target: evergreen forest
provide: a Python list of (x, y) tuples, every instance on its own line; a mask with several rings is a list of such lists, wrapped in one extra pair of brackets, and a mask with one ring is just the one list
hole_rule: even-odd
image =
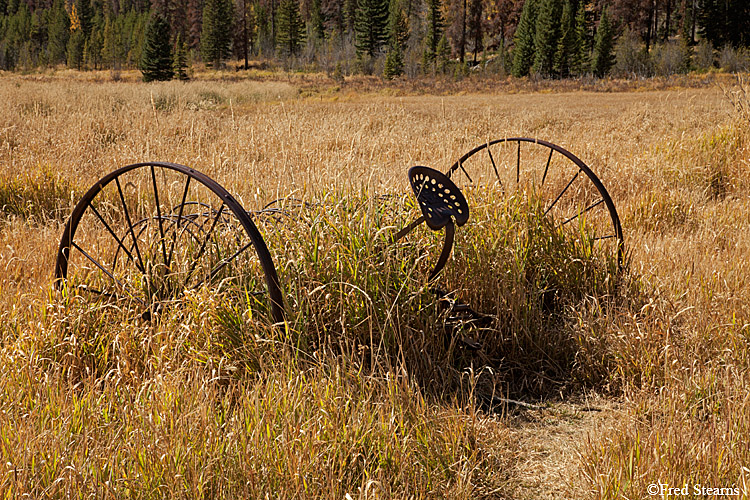
[(337, 77), (353, 73), (380, 74), (387, 78), (440, 74), (465, 75), (477, 69), (521, 77), (564, 78), (588, 75), (647, 76), (712, 70), (747, 71), (750, 66), (750, 2), (743, 0), (265, 0), (0, 0), (0, 70), (23, 71), (64, 66), (81, 70), (141, 69), (144, 80), (188, 79), (193, 65), (202, 64), (209, 67), (246, 69), (260, 65), (282, 65), (286, 70), (324, 71)]

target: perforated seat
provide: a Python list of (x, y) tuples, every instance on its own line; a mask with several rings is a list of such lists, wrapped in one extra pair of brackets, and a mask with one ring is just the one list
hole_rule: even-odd
[(433, 230), (438, 230), (450, 224), (452, 216), (458, 226), (464, 225), (469, 220), (469, 209), (465, 198), (457, 186), (444, 174), (431, 168), (423, 166), (415, 166), (410, 169), (408, 173), (409, 180), (427, 224)]

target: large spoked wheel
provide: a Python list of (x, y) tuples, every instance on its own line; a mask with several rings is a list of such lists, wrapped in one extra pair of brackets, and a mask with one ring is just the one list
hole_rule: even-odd
[(455, 162), (445, 174), (464, 190), (480, 186), (489, 186), (507, 196), (533, 196), (541, 205), (540, 209), (544, 216), (551, 217), (556, 227), (569, 230), (586, 231), (595, 246), (615, 258), (618, 271), (622, 269), (624, 257), (624, 241), (619, 217), (612, 199), (602, 183), (592, 170), (579, 158), (560, 146), (542, 140), (527, 138), (505, 138), (487, 142), (472, 149)]
[(283, 300), (278, 276), (270, 254), (261, 234), (246, 211), (222, 186), (203, 174), (189, 167), (172, 163), (152, 162), (125, 166), (100, 179), (76, 205), (66, 225), (58, 251), (55, 273), (57, 287), (76, 293), (88, 293), (106, 300), (135, 305), (148, 318), (185, 292), (207, 286), (240, 293), (249, 298), (254, 312), (276, 323), (284, 322)]

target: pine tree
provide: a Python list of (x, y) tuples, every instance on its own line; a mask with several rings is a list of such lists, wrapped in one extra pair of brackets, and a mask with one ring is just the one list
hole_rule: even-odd
[(255, 16), (257, 28), (257, 44), (259, 49), (259, 53), (264, 54), (270, 54), (274, 53), (276, 49), (272, 34), (272, 30), (269, 10), (266, 5), (262, 4), (256, 0), (254, 7)]
[(325, 35), (324, 18), (321, 8), (321, 0), (312, 0), (310, 8), (310, 30), (314, 38), (318, 40), (323, 40)]
[(699, 17), (700, 33), (717, 48), (726, 45), (737, 47), (750, 45), (750, 3), (746, 0), (701, 0)]
[(343, 0), (343, 13), (345, 28), (346, 33), (354, 33), (356, 21), (358, 6), (358, 0)]
[(48, 24), (48, 33), (47, 58), (48, 64), (53, 65), (66, 62), (66, 50), (68, 41), (70, 34), (70, 20), (67, 11), (65, 10), (63, 0), (56, 0), (54, 5), (50, 13), (50, 20)]
[(145, 12), (138, 14), (135, 10), (131, 10), (132, 14), (132, 28), (130, 29), (129, 44), (130, 49), (128, 53), (128, 65), (137, 66), (141, 59), (143, 44), (146, 28), (150, 19), (149, 14)]
[(233, 12), (233, 4), (232, 0), (205, 0), (203, 12), (201, 43), (202, 53), (204, 61), (212, 63), (215, 69), (219, 68), (223, 60), (227, 58), (231, 52)]
[(80, 28), (86, 40), (90, 37), (93, 26), (93, 17), (94, 15), (90, 0), (77, 0), (74, 5), (76, 8)]
[(374, 57), (387, 39), (387, 32), (389, 13), (389, 4), (388, 0), (358, 0), (354, 26), (355, 36), (355, 45), (358, 57), (365, 55)]
[(101, 63), (101, 58), (103, 43), (103, 38), (102, 33), (98, 28), (94, 27), (89, 38), (86, 42), (84, 48), (84, 61), (86, 66), (91, 69), (100, 69)]
[(404, 64), (403, 57), (403, 52), (401, 46), (397, 43), (390, 42), (384, 65), (384, 77), (389, 80), (402, 74), (403, 74), (403, 68)]
[(517, 27), (514, 39), (515, 47), (513, 51), (513, 62), (511, 72), (513, 76), (522, 77), (528, 75), (535, 59), (535, 36), (537, 9), (537, 0), (526, 0), (524, 4), (520, 19)]
[(175, 41), (173, 63), (173, 73), (176, 78), (182, 81), (185, 81), (189, 79), (187, 71), (187, 44), (183, 42), (180, 34), (178, 33)]
[(534, 42), (535, 52), (534, 63), (532, 69), (534, 73), (547, 77), (552, 75), (554, 71), (555, 58), (557, 51), (557, 47), (560, 37), (560, 22), (562, 7), (561, 0), (542, 0), (537, 15)]
[(81, 27), (81, 23), (77, 11), (76, 3), (71, 6), (70, 19), (70, 30), (71, 34), (68, 41), (67, 48), (67, 63), (68, 67), (74, 67), (80, 70), (82, 67), (84, 60), (85, 36)]
[(140, 69), (143, 75), (143, 80), (147, 82), (155, 80), (159, 81), (170, 80), (173, 76), (172, 55), (170, 39), (171, 35), (170, 25), (164, 16), (156, 12), (151, 18), (146, 29), (143, 45), (140, 65)]
[(608, 11), (605, 5), (603, 10), (595, 38), (593, 69), (595, 76), (602, 78), (608, 73), (614, 62), (613, 51), (613, 31), (609, 21)]
[(283, 0), (279, 8), (278, 16), (277, 47), (280, 53), (286, 56), (291, 56), (297, 54), (304, 43), (305, 37), (305, 32), (304, 25), (301, 19), (298, 0)]
[(440, 0), (427, 0), (427, 11), (426, 32), (424, 41), (425, 47), (423, 58), (424, 71), (428, 71), (431, 66), (434, 70), (435, 61), (438, 53), (438, 47), (443, 34), (444, 23), (442, 13), (442, 8)]
[(47, 13), (47, 9), (38, 9), (33, 12), (31, 17), (30, 38), (30, 44), (31, 56), (34, 61), (33, 65), (44, 65), (46, 61), (46, 52), (43, 50), (47, 43), (47, 24), (48, 18)]
[(559, 76), (565, 78), (569, 76), (572, 72), (573, 60), (578, 50), (576, 39), (576, 33), (575, 18), (573, 14), (573, 7), (570, 0), (566, 0), (563, 9), (561, 21), (561, 32), (557, 47), (555, 58), (555, 73)]
[(445, 33), (443, 33), (438, 43), (436, 54), (436, 62), (437, 70), (441, 73), (445, 73), (447, 68), (449, 57), (450, 59), (450, 45), (448, 41), (447, 37)]
[(118, 69), (121, 62), (122, 46), (122, 42), (119, 31), (117, 28), (116, 23), (109, 15), (105, 21), (105, 25), (103, 34), (102, 55), (103, 65), (112, 69)]
[(398, 45), (402, 52), (406, 47), (409, 36), (409, 30), (408, 23), (405, 12), (401, 6), (400, 0), (391, 0), (389, 6), (389, 14), (387, 32), (389, 47), (393, 47), (394, 44)]
[(389, 13), (387, 29), (388, 47), (384, 68), (384, 78), (390, 79), (403, 74), (404, 63), (403, 54), (409, 36), (406, 16), (401, 6), (400, 0), (391, 0), (389, 6)]
[(692, 44), (692, 39), (689, 28), (688, 23), (684, 20), (681, 30), (680, 40), (678, 41), (682, 57), (680, 72), (682, 73), (686, 73), (690, 71), (692, 67), (692, 59), (694, 50)]
[(570, 65), (572, 73), (579, 75), (584, 73), (588, 70), (589, 62), (588, 27), (584, 0), (579, 0), (579, 5), (575, 20), (575, 49), (571, 55), (571, 61)]

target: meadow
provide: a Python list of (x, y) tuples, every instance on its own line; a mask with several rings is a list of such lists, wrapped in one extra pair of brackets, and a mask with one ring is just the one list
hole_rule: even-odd
[[(4, 498), (251, 498), (264, 496), (290, 498), (648, 498), (651, 483), (737, 489), (740, 499), (750, 495), (750, 165), (750, 114), (736, 79), (699, 85), (499, 86), (433, 96), (424, 89), (387, 89), (368, 83), (220, 79), (162, 83), (3, 75), (0, 79), (0, 363), (0, 492)], [(214, 178), (251, 211), (288, 196), (312, 206), (281, 231), (264, 230), (282, 280), (289, 313), (287, 328), (279, 329), (254, 316), (250, 301), (206, 287), (182, 295), (154, 321), (135, 319), (128, 307), (54, 289), (55, 258), (65, 222), (77, 200), (96, 180), (117, 167), (149, 160), (182, 163)], [(506, 197), (498, 190), (471, 194), (480, 203), (467, 227), (457, 229), (456, 247), (440, 281), (495, 319), (478, 333), (481, 349), (468, 349), (444, 326), (445, 318), (425, 280), (439, 249), (439, 236), (424, 229), (408, 244), (383, 249), (382, 226), (402, 225), (416, 214), (405, 171), (414, 164), (445, 170), (471, 147), (505, 136), (534, 137), (560, 144), (595, 170), (617, 205), (627, 250), (622, 276), (609, 258), (546, 226), (533, 198)], [(483, 403), (489, 393), (531, 403), (533, 408)], [(557, 290), (550, 304), (542, 292)]]

